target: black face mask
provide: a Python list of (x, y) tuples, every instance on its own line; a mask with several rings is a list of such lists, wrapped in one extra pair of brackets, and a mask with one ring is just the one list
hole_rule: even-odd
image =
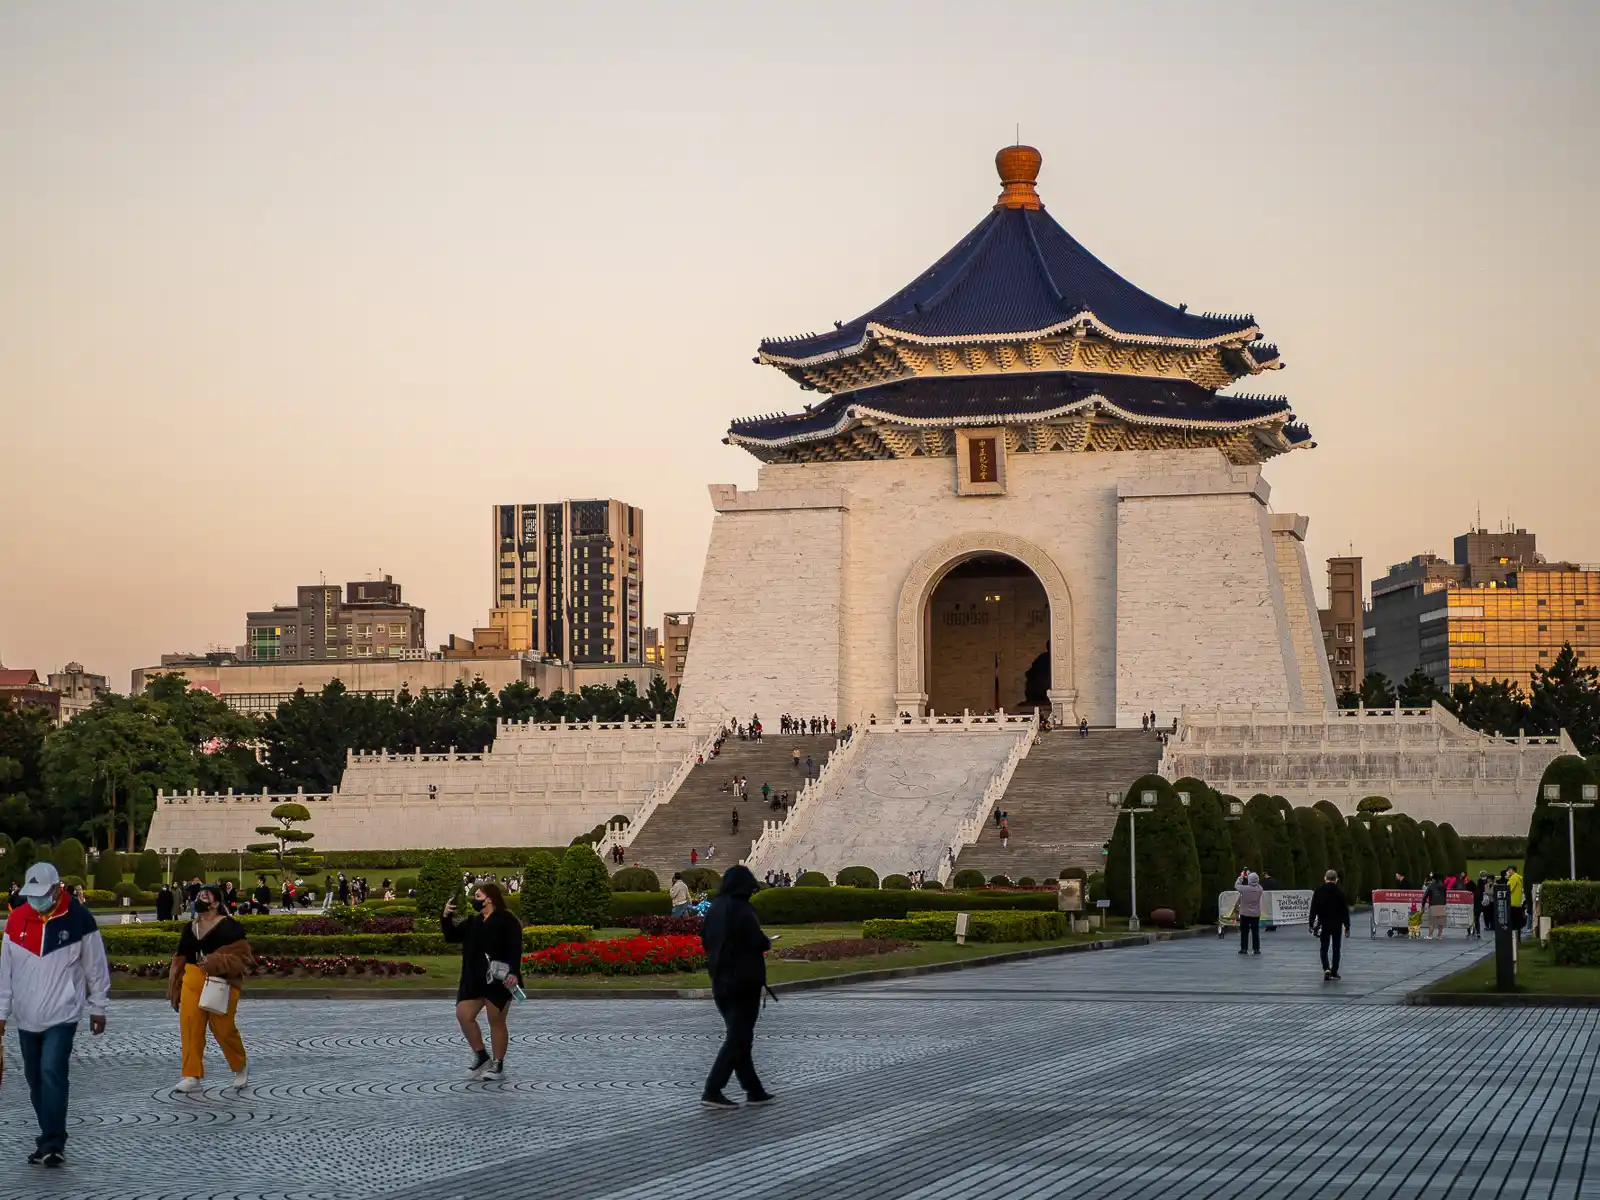
[(481, 912), (485, 906), (485, 900), (481, 898), (473, 897), (470, 902), (473, 909)]
[(208, 899), (202, 899), (196, 901), (195, 907), (197, 912), (203, 913), (211, 911), (213, 907), (212, 902)]

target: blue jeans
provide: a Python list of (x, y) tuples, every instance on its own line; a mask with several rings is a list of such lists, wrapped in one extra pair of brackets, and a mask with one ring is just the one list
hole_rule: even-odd
[(66, 1121), (69, 1094), (68, 1075), (69, 1060), (77, 1027), (77, 1022), (58, 1024), (38, 1034), (18, 1029), (25, 1078), (40, 1130), (36, 1148), (43, 1152), (62, 1151), (67, 1140)]

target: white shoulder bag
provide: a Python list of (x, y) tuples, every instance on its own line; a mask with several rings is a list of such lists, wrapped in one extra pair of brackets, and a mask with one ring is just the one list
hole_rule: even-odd
[(202, 988), (198, 1002), (199, 1008), (210, 1013), (225, 1014), (228, 1010), (231, 988), (227, 980), (220, 976), (208, 976)]

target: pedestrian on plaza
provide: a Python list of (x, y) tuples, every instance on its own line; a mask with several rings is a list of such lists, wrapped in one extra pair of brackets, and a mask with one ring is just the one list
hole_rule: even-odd
[(800, 749), (797, 747), (792, 750), (791, 760), (792, 766), (797, 769), (800, 767)]
[(351, 884), (342, 871), (338, 878), (337, 894), (338, 902), (341, 906), (349, 906), (351, 894)]
[(1479, 925), (1481, 917), (1481, 910), (1479, 904), (1479, 884), (1468, 875), (1462, 875), (1460, 883), (1461, 888), (1469, 893), (1472, 915), (1472, 924), (1467, 933), (1468, 937), (1476, 938), (1480, 936)]
[(731, 832), (737, 834), (739, 827), (739, 813), (737, 808), (733, 808), (731, 815)]
[(292, 881), (287, 875), (282, 879), (281, 892), (281, 902), (284, 912), (292, 912), (294, 908), (294, 886)]
[(1423, 905), (1426, 911), (1427, 936), (1428, 940), (1442, 939), (1445, 934), (1447, 918), (1447, 892), (1445, 884), (1438, 874), (1430, 872), (1423, 891)]
[(1507, 864), (1505, 878), (1509, 892), (1510, 922), (1510, 929), (1519, 936), (1524, 924), (1524, 883), (1523, 876), (1514, 864)]
[[(456, 908), (453, 896), (444, 908), (440, 926), (446, 942), (462, 945), (462, 966), (455, 1015), (474, 1055), (468, 1078), (494, 1081), (502, 1078), (509, 1037), (507, 1015), (518, 980), (522, 949), (522, 923), (507, 909), (504, 893), (497, 883), (485, 882), (474, 887), (470, 902), (475, 912), (459, 924), (453, 919)], [(490, 1050), (486, 1050), (477, 1019), (480, 1012), (486, 1012), (490, 1031)]]
[(9, 886), (8, 897), (8, 911), (14, 911), (27, 903), (22, 897), (19, 884), (14, 882)]
[(1240, 930), (1240, 955), (1249, 953), (1260, 954), (1260, 919), (1263, 895), (1265, 891), (1258, 876), (1254, 871), (1241, 875), (1234, 885), (1239, 897), (1238, 907)]
[(16, 1024), (26, 1083), (40, 1132), (27, 1162), (54, 1168), (63, 1165), (69, 1095), (69, 1065), (73, 1043), (85, 1006), (89, 1009), (91, 1034), (104, 1033), (111, 980), (103, 940), (89, 909), (69, 896), (54, 865), (46, 862), (31, 865), (15, 896), (21, 902), (10, 913), (0, 945), (0, 1075), (3, 1079), (3, 1037), (8, 1021)]
[(259, 916), (269, 914), (272, 897), (272, 891), (269, 885), (265, 874), (261, 872), (258, 876), (257, 885), (252, 894), (252, 904), (251, 911)]
[(1341, 937), (1350, 934), (1350, 909), (1345, 896), (1338, 883), (1338, 873), (1330, 868), (1324, 875), (1324, 881), (1314, 892), (1310, 906), (1309, 923), (1312, 934), (1320, 937), (1322, 962), (1325, 982), (1339, 980)]
[[(181, 1078), (173, 1090), (182, 1094), (197, 1091), (202, 1086), (207, 1029), (212, 1033), (234, 1074), (231, 1085), (235, 1090), (247, 1087), (247, 1053), (234, 1020), (243, 982), (255, 960), (241, 924), (224, 909), (220, 886), (207, 885), (197, 894), (195, 918), (185, 925), (169, 968), (167, 999), (180, 1018)], [(215, 978), (226, 983), (226, 998), (207, 996), (208, 983)], [(213, 1006), (222, 1002), (222, 1012)]]
[(770, 784), (768, 782), (764, 782), (761, 787), (761, 791), (764, 803), (768, 802), (771, 792)]
[(238, 895), (235, 883), (231, 880), (226, 880), (222, 882), (220, 900), (223, 911), (229, 914), (236, 913), (238, 906)]
[(683, 916), (689, 912), (691, 900), (690, 890), (680, 874), (674, 872), (669, 889), (669, 900), (671, 907), (670, 911), (672, 916)]
[(1008, 825), (1003, 819), (1000, 828), (1000, 837), (1002, 850), (1008, 849), (1009, 831)]
[(1264, 867), (1257, 881), (1264, 891), (1270, 892), (1276, 890), (1278, 886), (1277, 880), (1269, 868)]
[(698, 865), (699, 858), (697, 849), (692, 847), (691, 849), (689, 858), (691, 867)]
[(708, 849), (705, 858), (706, 862), (709, 863), (713, 860), (715, 849), (714, 843), (708, 845)]
[(163, 922), (173, 920), (175, 904), (175, 897), (171, 887), (168, 883), (164, 882), (156, 895), (155, 901), (156, 915), (157, 920)]
[(1495, 930), (1496, 913), (1495, 908), (1495, 884), (1487, 872), (1481, 872), (1478, 882), (1478, 904), (1477, 919), (1481, 921), (1481, 926), (1492, 932)]
[(702, 1097), (703, 1106), (719, 1111), (731, 1111), (739, 1106), (723, 1093), (731, 1075), (736, 1075), (750, 1106), (769, 1104), (773, 1098), (762, 1085), (752, 1063), (753, 1032), (761, 1010), (762, 992), (766, 984), (765, 955), (771, 944), (750, 901), (759, 884), (746, 866), (734, 865), (725, 872), (717, 894), (706, 917), (702, 933), (714, 1001), (726, 1027), (724, 1042), (708, 1075)]

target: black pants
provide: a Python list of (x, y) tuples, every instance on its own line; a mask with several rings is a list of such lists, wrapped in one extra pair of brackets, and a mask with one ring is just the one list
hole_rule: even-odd
[(1321, 959), (1324, 970), (1335, 974), (1339, 971), (1342, 934), (1342, 929), (1336, 928), (1331, 930), (1324, 929), (1320, 932)]
[(1260, 953), (1260, 916), (1240, 916), (1239, 921), (1241, 943), (1240, 947), (1241, 953), (1253, 948), (1256, 953)]
[(753, 1064), (752, 1053), (754, 1028), (761, 1010), (761, 991), (757, 989), (716, 995), (713, 1000), (724, 1020), (726, 1028), (725, 1039), (708, 1076), (705, 1087), (707, 1093), (720, 1092), (727, 1084), (731, 1075), (736, 1075), (746, 1094), (760, 1093), (763, 1089)]

